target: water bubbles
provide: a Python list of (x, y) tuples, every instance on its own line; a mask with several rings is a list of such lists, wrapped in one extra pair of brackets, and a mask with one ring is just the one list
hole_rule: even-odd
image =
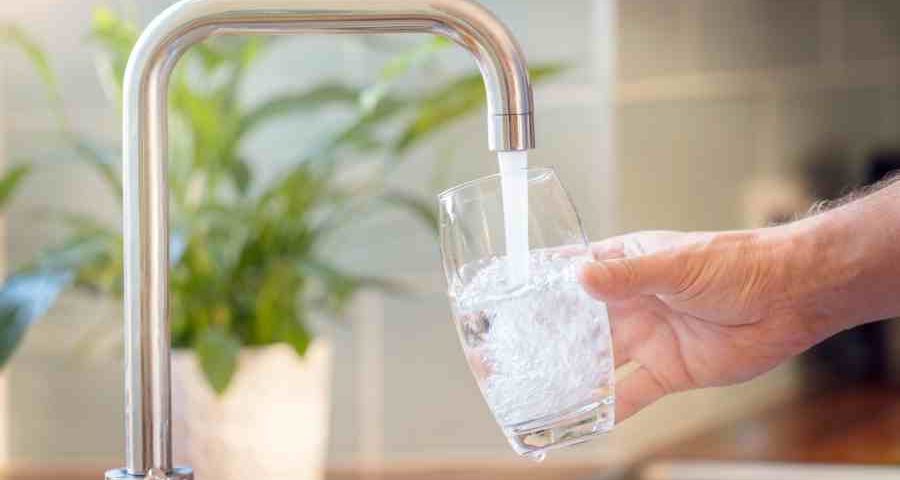
[(472, 348), (476, 348), (482, 343), (490, 329), (491, 319), (488, 312), (481, 311), (470, 315), (466, 315), (460, 320), (463, 339), (467, 347)]
[(599, 387), (610, 384), (613, 370), (609, 346), (609, 326), (605, 307), (587, 295), (577, 280), (577, 270), (589, 260), (555, 255), (544, 250), (531, 253), (528, 282), (511, 292), (506, 281), (507, 267), (502, 258), (483, 264), (457, 298), (457, 317), (467, 356), (486, 399), (499, 423), (508, 426), (551, 416), (570, 408), (599, 400), (596, 396)]

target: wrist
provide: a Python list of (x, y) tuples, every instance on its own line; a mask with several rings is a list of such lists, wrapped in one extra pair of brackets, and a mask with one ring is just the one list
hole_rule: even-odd
[(853, 235), (851, 225), (829, 214), (812, 217), (784, 226), (785, 234), (788, 239), (791, 259), (787, 261), (790, 283), (787, 289), (800, 317), (805, 321), (818, 325), (828, 335), (867, 321), (865, 312), (857, 308), (858, 299), (853, 293), (863, 275), (864, 265), (862, 251)]
[(898, 267), (900, 262), (900, 183), (838, 208), (785, 226), (796, 245), (800, 263), (796, 266), (797, 274), (794, 295), (808, 306), (809, 314), (826, 319), (839, 329), (900, 315)]
[(786, 318), (797, 336), (799, 352), (841, 330), (851, 327), (855, 320), (848, 317), (845, 312), (849, 311), (833, 293), (848, 282), (847, 276), (853, 273), (844, 266), (844, 260), (833, 252), (841, 250), (836, 246), (841, 242), (839, 231), (809, 219), (754, 231), (757, 235), (757, 241), (763, 252), (764, 263), (770, 265), (766, 269), (769, 277), (766, 298), (770, 299), (767, 306), (768, 315)]

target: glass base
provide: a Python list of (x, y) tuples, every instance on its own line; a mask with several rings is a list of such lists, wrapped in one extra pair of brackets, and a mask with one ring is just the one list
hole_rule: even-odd
[(504, 432), (515, 453), (539, 461), (543, 460), (547, 451), (585, 442), (612, 430), (615, 422), (613, 397), (609, 396), (601, 401), (569, 409), (560, 414), (504, 427)]

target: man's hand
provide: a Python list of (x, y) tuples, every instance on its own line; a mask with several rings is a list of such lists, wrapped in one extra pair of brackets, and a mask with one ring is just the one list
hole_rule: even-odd
[(819, 314), (804, 299), (813, 279), (804, 277), (821, 271), (812, 252), (804, 253), (790, 228), (778, 227), (744, 232), (706, 233), (645, 232), (610, 239), (593, 246), (597, 262), (586, 267), (582, 274), (582, 281), (588, 292), (608, 304), (613, 334), (615, 360), (617, 367), (633, 360), (641, 366), (617, 385), (617, 420), (622, 421), (666, 394), (697, 388), (742, 382), (763, 373), (844, 327)]

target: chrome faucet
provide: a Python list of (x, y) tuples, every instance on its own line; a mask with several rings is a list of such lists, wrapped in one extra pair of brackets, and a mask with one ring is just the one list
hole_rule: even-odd
[(124, 83), (124, 125), (123, 154), (124, 198), (124, 269), (126, 468), (107, 471), (106, 479), (192, 480), (191, 469), (172, 466), (170, 372), (168, 212), (167, 149), (167, 93), (170, 74), (183, 53), (191, 46), (211, 36), (239, 34), (366, 33), (432, 33), (449, 38), (469, 51), (476, 60), (486, 87), (490, 149), (497, 151), (522, 150), (534, 148), (532, 93), (525, 59), (511, 32), (485, 8), (470, 0), (182, 0), (158, 16), (141, 35), (129, 60)]

